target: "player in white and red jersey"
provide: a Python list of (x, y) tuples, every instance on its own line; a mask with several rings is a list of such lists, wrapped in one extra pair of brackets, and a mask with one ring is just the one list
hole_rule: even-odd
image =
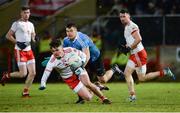
[(121, 10), (119, 16), (122, 23), (125, 27), (124, 32), (124, 36), (126, 40), (126, 44), (127, 45), (123, 46), (122, 51), (125, 53), (130, 52), (130, 56), (128, 61), (124, 72), (126, 81), (127, 82), (130, 96), (129, 98), (131, 102), (132, 101), (136, 100), (135, 92), (134, 87), (134, 81), (132, 77), (132, 73), (133, 73), (135, 69), (138, 76), (139, 81), (144, 81), (152, 79), (160, 76), (161, 77), (165, 75), (172, 77), (174, 80), (175, 78), (175, 77), (169, 68), (164, 68), (164, 69), (159, 71), (153, 72), (146, 74), (147, 55), (146, 51), (143, 46), (142, 41), (141, 43), (142, 39), (139, 30), (138, 26), (130, 19), (130, 15), (127, 10)]
[(11, 27), (6, 36), (8, 40), (10, 40), (15, 46), (14, 51), (16, 60), (18, 65), (19, 71), (14, 72), (10, 73), (4, 73), (2, 78), (1, 81), (2, 85), (4, 85), (7, 80), (12, 77), (15, 77), (20, 78), (24, 77), (28, 74), (25, 84), (22, 96), (25, 97), (29, 97), (29, 89), (32, 84), (33, 81), (36, 74), (35, 65), (35, 59), (33, 53), (32, 49), (31, 51), (31, 46), (30, 44), (31, 40), (35, 42), (35, 34), (34, 25), (29, 21), (28, 20), (30, 16), (30, 8), (26, 6), (23, 6), (21, 9), (21, 18), (13, 23)]
[[(41, 82), (40, 90), (42, 90), (46, 88), (46, 84), (47, 80), (50, 75), (51, 71), (55, 68), (66, 84), (80, 96), (84, 99), (89, 101), (92, 97), (93, 96), (87, 88), (88, 88), (96, 95), (101, 99), (103, 104), (110, 104), (110, 102), (94, 84), (90, 81), (88, 74), (84, 67), (84, 65), (86, 61), (86, 57), (85, 53), (81, 52), (81, 51), (74, 48), (68, 47), (63, 48), (58, 40), (55, 40), (50, 43), (50, 47), (53, 54), (51, 55), (50, 59), (47, 64), (42, 77)], [(91, 85), (86, 85), (87, 83)]]

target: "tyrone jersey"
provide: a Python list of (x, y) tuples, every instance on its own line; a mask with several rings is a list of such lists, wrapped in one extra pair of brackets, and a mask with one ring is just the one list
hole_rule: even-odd
[[(63, 79), (65, 79), (70, 77), (74, 74), (73, 73), (70, 68), (69, 64), (70, 58), (74, 55), (76, 55), (80, 57), (82, 62), (85, 62), (86, 61), (86, 57), (85, 53), (81, 52), (81, 51), (74, 48), (68, 47), (64, 48), (63, 47), (64, 55), (64, 56), (58, 59), (53, 56), (55, 55), (51, 55), (51, 57), (48, 63), (47, 64), (45, 71), (49, 71), (50, 72), (54, 69), (52, 68), (56, 68), (56, 69), (60, 74)], [(44, 73), (43, 76), (45, 76)], [(50, 75), (45, 75), (48, 76)]]
[[(134, 22), (130, 21), (130, 24), (125, 26), (124, 32), (124, 36), (126, 40), (127, 46), (131, 46), (133, 43), (135, 39), (132, 37), (132, 34), (136, 31), (140, 32), (139, 31), (139, 28), (138, 27)], [(134, 54), (144, 49), (143, 44), (142, 46), (142, 42), (140, 42), (137, 46), (136, 48), (131, 51), (131, 54)]]
[[(17, 20), (19, 21), (15, 21), (12, 25), (10, 29), (15, 33), (15, 35), (16, 41), (23, 42), (31, 42), (31, 34), (34, 33), (35, 33), (34, 26), (30, 21), (26, 21), (28, 22)], [(24, 49), (23, 50), (23, 51), (27, 51), (31, 50), (31, 46), (30, 45)], [(15, 44), (15, 49), (20, 50), (22, 50), (16, 45)]]

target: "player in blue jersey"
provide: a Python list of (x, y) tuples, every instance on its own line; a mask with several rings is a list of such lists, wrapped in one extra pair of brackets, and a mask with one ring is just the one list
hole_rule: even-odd
[[(72, 47), (82, 51), (86, 54), (87, 58), (86, 59), (85, 66), (88, 63), (90, 65), (90, 69), (91, 71), (95, 71), (97, 75), (98, 80), (102, 83), (106, 83), (112, 76), (115, 73), (113, 72), (117, 72), (121, 74), (122, 74), (122, 72), (118, 67), (118, 65), (114, 65), (110, 70), (106, 71), (105, 72), (104, 66), (102, 61), (100, 52), (99, 50), (92, 41), (87, 35), (77, 31), (77, 28), (75, 24), (73, 23), (68, 23), (66, 27), (66, 32), (67, 36), (64, 38), (63, 43), (63, 47)], [(81, 101), (81, 99), (80, 98), (77, 102)]]

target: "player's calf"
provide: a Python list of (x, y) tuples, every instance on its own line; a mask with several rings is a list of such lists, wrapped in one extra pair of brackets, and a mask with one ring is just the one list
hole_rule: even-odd
[(102, 91), (103, 90), (109, 90), (109, 88), (108, 87), (103, 85), (98, 82), (93, 83)]
[(120, 79), (124, 78), (124, 76), (125, 76), (123, 72), (116, 63), (115, 65), (113, 65), (111, 69), (114, 71), (112, 72), (118, 72), (116, 73), (120, 74)]

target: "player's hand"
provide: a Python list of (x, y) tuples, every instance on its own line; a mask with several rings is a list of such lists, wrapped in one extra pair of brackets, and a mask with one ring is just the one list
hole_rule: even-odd
[(45, 86), (41, 86), (40, 85), (39, 90), (45, 90), (47, 88)]
[(118, 49), (118, 52), (126, 54), (130, 52), (131, 48), (127, 46), (121, 45), (120, 45)]
[(80, 67), (78, 68), (73, 72), (77, 75), (81, 75), (81, 74), (84, 70), (84, 68)]

